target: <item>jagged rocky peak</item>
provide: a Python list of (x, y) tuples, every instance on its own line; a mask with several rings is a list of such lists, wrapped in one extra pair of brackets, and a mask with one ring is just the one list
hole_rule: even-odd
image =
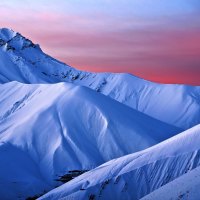
[(20, 50), (24, 50), (24, 49), (32, 47), (32, 48), (36, 48), (40, 49), (39, 45), (35, 44), (30, 40), (26, 38), (19, 33), (12, 30), (13, 29), (5, 28), (1, 28), (0, 31), (0, 46), (6, 45), (8, 48), (6, 49), (10, 49), (15, 50), (15, 49)]

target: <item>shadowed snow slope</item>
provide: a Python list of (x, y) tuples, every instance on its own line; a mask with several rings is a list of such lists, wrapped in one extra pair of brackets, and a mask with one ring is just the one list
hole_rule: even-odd
[(0, 165), (0, 196), (4, 199), (10, 199), (23, 198), (47, 191), (59, 184), (55, 180), (60, 175), (64, 175), (70, 170), (74, 170), (81, 169), (86, 170), (91, 169), (111, 159), (141, 150), (158, 143), (180, 132), (181, 130), (150, 117), (114, 100), (85, 87), (81, 86), (76, 86), (70, 83), (46, 84), (24, 84), (16, 82), (0, 84), (0, 156), (1, 160)]
[(0, 82), (3, 83), (13, 81), (17, 81), (25, 83), (46, 83), (69, 82), (89, 87), (96, 91), (104, 94), (118, 101), (164, 122), (186, 129), (200, 123), (200, 87), (196, 87), (180, 85), (176, 85), (158, 84), (150, 82), (128, 74), (100, 73), (92, 73), (79, 71), (67, 65), (56, 60), (42, 52), (39, 46), (34, 44), (29, 40), (25, 38), (21, 35), (9, 29), (0, 29)]
[[(193, 169), (200, 165), (200, 124), (184, 132), (161, 143), (143, 151), (122, 157), (108, 162), (91, 171), (86, 173), (63, 185), (53, 190), (39, 199), (46, 199), (57, 200), (61, 198), (66, 199), (111, 199), (116, 200), (139, 199), (179, 177), (184, 174), (188, 173)], [(181, 190), (178, 184), (177, 189)], [(200, 184), (196, 179), (196, 183)], [(189, 173), (193, 175), (193, 172)], [(178, 181), (183, 179), (180, 178)], [(189, 187), (189, 182), (187, 186)]]

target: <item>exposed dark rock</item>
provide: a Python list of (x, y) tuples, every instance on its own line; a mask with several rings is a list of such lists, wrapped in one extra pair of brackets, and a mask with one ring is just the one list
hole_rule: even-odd
[(61, 177), (55, 181), (61, 181), (59, 182), (65, 183), (75, 178), (88, 171), (89, 170), (70, 170), (72, 171), (68, 171), (68, 173), (62, 176), (58, 176)]

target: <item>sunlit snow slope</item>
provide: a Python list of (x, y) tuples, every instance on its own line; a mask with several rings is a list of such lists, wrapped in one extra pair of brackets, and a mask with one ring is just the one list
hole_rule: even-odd
[(144, 80), (129, 74), (99, 73), (94, 73), (79, 71), (67, 65), (56, 60), (42, 52), (39, 46), (34, 44), (29, 40), (25, 38), (21, 35), (9, 29), (0, 29), (0, 82), (3, 83), (13, 81), (18, 81), (24, 83), (46, 83), (69, 82), (79, 85), (84, 85), (96, 91), (104, 94), (120, 102), (160, 120), (178, 127), (186, 129), (200, 123), (200, 87), (187, 86), (183, 85), (176, 85), (158, 84)]
[(0, 85), (0, 160), (0, 195), (4, 200), (9, 199), (23, 199), (49, 190), (55, 187), (59, 183), (54, 179), (58, 179), (58, 176), (66, 174), (70, 170), (89, 170), (111, 159), (146, 148), (166, 139), (180, 132), (181, 130), (150, 117), (114, 100), (85, 87), (68, 83), (48, 84), (24, 84), (16, 82), (11, 82)]
[[(132, 200), (132, 199), (136, 200), (141, 198), (159, 188), (165, 185), (159, 194), (155, 194), (160, 197), (164, 194), (170, 193), (169, 188), (177, 190), (165, 198), (156, 198), (159, 199), (165, 199), (169, 200), (171, 196), (175, 198), (179, 191), (186, 196), (191, 190), (193, 197), (198, 194), (195, 190), (199, 184), (199, 177), (194, 176), (199, 174), (199, 169), (191, 171), (200, 165), (200, 124), (184, 132), (161, 143), (143, 151), (116, 159), (108, 162), (91, 171), (86, 173), (71, 181), (53, 190), (39, 199), (49, 200), (47, 199), (57, 200), (65, 197), (67, 199), (89, 199)], [(185, 180), (189, 182), (184, 184), (178, 184)], [(154, 197), (150, 200), (157, 200)], [(181, 177), (175, 181), (177, 177)], [(169, 183), (169, 187), (165, 184)], [(181, 176), (185, 174), (187, 175), (182, 177)]]

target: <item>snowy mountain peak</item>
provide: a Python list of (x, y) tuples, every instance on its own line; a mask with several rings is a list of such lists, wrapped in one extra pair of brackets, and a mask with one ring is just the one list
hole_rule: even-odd
[(10, 40), (14, 37), (15, 37), (17, 33), (11, 29), (5, 28), (1, 28), (0, 31), (0, 40), (2, 40), (6, 42)]
[(16, 51), (24, 50), (24, 49), (32, 47), (32, 48), (36, 48), (40, 49), (39, 45), (34, 44), (32, 41), (26, 38), (19, 33), (14, 31), (11, 29), (6, 28), (2, 28), (1, 30), (0, 28), (0, 46), (4, 46), (6, 47), (5, 50), (18, 50)]

